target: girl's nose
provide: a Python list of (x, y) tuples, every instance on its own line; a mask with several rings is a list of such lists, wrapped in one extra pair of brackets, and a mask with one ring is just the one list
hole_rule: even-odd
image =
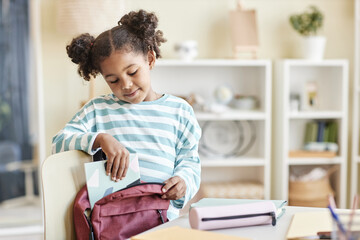
[(131, 89), (132, 85), (133, 85), (132, 81), (128, 79), (124, 79), (122, 82), (122, 90)]

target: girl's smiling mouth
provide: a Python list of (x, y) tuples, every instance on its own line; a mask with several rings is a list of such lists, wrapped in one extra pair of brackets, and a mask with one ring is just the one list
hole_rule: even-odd
[(126, 94), (124, 94), (124, 97), (131, 98), (135, 96), (139, 90), (140, 89), (136, 89), (136, 90), (130, 93)]

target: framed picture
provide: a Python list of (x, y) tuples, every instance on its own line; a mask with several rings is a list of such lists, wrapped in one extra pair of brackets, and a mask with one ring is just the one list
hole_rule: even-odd
[(316, 82), (314, 81), (308, 81), (305, 83), (304, 90), (304, 94), (303, 99), (304, 101), (302, 106), (303, 110), (314, 110), (318, 109), (318, 86)]

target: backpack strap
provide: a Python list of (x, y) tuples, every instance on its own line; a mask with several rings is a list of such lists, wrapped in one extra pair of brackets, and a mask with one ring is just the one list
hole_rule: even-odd
[(93, 239), (95, 238), (91, 238), (92, 232), (92, 227), (89, 219), (86, 213), (87, 210), (90, 209), (90, 203), (88, 199), (87, 187), (84, 185), (77, 194), (74, 202), (73, 211), (73, 217), (76, 235), (78, 240), (87, 239)]

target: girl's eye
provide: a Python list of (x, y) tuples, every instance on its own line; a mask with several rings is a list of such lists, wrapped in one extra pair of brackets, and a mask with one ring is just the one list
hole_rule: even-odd
[(119, 81), (118, 80), (118, 79), (117, 79), (113, 81), (111, 81), (109, 82), (113, 84)]
[(132, 76), (136, 74), (137, 72), (137, 70), (131, 73), (128, 74), (131, 76)]

